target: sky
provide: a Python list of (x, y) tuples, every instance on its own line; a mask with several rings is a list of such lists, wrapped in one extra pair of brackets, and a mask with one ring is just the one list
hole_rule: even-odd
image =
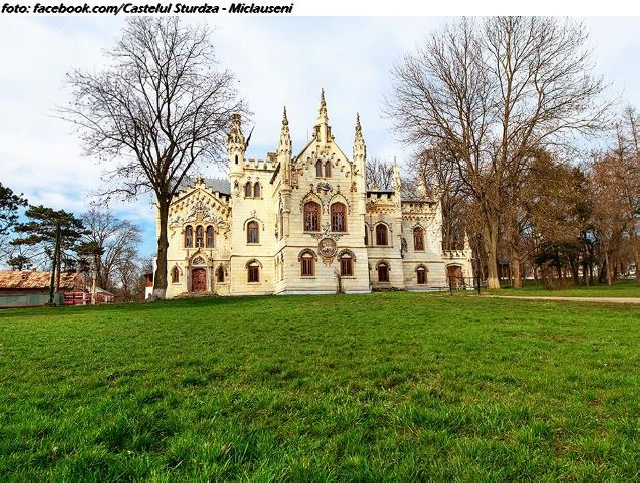
[[(360, 114), (369, 157), (391, 160), (396, 156), (401, 166), (410, 156), (411, 150), (397, 142), (391, 130), (391, 121), (383, 116), (381, 106), (384, 98), (391, 93), (391, 67), (402, 59), (403, 54), (414, 51), (430, 32), (449, 20), (443, 17), (257, 17), (220, 17), (208, 22), (220, 64), (235, 74), (240, 92), (254, 114), (249, 127), (255, 125), (247, 157), (263, 158), (276, 148), (281, 124), (282, 108), (286, 105), (294, 152), (304, 146), (316, 118), (321, 89), (325, 89), (330, 123), (338, 143), (349, 155), (353, 141), (356, 112)], [(124, 21), (122, 17), (63, 17), (5, 16), (0, 18), (0, 177), (4, 185), (26, 196), (31, 204), (39, 204), (80, 214), (88, 208), (92, 192), (101, 187), (100, 174), (104, 168), (90, 158), (83, 157), (78, 135), (71, 126), (54, 116), (54, 107), (70, 102), (70, 92), (64, 85), (64, 74), (75, 68), (98, 71), (103, 65), (102, 52), (114, 45)], [(639, 19), (632, 17), (581, 17), (590, 32), (590, 46), (596, 70), (610, 82), (609, 95), (640, 107), (640, 64), (636, 61), (640, 46)], [(139, 225), (143, 233), (142, 255), (151, 254), (155, 248), (154, 208), (150, 197), (143, 197), (134, 203), (120, 203), (112, 207), (117, 215)], [(211, 177), (226, 175), (218, 169), (208, 168), (200, 173)], [(187, 23), (202, 23), (206, 20), (189, 17)]]

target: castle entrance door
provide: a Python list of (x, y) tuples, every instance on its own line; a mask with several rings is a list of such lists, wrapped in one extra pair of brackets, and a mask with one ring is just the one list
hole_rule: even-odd
[(191, 290), (194, 292), (201, 292), (206, 291), (206, 268), (193, 268), (192, 271), (192, 285)]
[(464, 280), (462, 277), (462, 271), (460, 266), (451, 265), (447, 267), (447, 274), (449, 283), (452, 288), (456, 288), (460, 287), (464, 285)]

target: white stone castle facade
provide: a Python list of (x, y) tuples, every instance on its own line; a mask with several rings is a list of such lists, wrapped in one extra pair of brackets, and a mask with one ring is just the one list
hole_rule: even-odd
[(265, 160), (245, 159), (246, 142), (241, 129), (240, 116), (234, 115), (228, 139), (228, 180), (199, 178), (186, 184), (173, 201), (169, 215), (168, 285), (167, 298), (187, 292), (205, 292), (222, 295), (335, 293), (339, 290), (352, 293), (383, 289), (426, 290), (448, 286), (448, 276), (471, 277), (471, 252), (467, 244), (461, 251), (443, 251), (441, 245), (442, 215), (438, 201), (402, 200), (399, 170), (395, 164), (392, 192), (366, 188), (366, 147), (358, 117), (356, 123), (352, 158), (348, 157), (336, 143), (329, 124), (326, 102), (323, 91), (317, 121), (310, 139), (297, 155), (293, 154), (287, 118), (284, 111), (277, 151), (268, 153)]

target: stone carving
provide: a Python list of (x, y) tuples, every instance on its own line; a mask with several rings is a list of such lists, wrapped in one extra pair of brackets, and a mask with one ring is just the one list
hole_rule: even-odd
[(334, 240), (334, 241), (338, 241), (343, 235), (338, 233), (331, 233), (331, 224), (324, 224), (321, 232), (311, 234), (312, 238), (322, 240), (320, 239), (330, 238)]
[(325, 193), (325, 194), (329, 192), (333, 192), (333, 188), (329, 183), (325, 182), (319, 182), (316, 186), (316, 191)]
[(330, 264), (335, 256), (337, 249), (337, 245), (336, 241), (331, 238), (324, 238), (319, 241), (318, 246), (318, 250), (323, 259), (326, 264)]

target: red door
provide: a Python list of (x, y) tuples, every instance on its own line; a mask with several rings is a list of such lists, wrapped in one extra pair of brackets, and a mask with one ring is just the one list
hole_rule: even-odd
[(462, 272), (461, 267), (457, 266), (447, 266), (447, 273), (451, 287), (456, 288), (464, 285), (464, 280), (462, 277)]
[(194, 268), (192, 271), (192, 291), (199, 292), (206, 291), (206, 268)]

